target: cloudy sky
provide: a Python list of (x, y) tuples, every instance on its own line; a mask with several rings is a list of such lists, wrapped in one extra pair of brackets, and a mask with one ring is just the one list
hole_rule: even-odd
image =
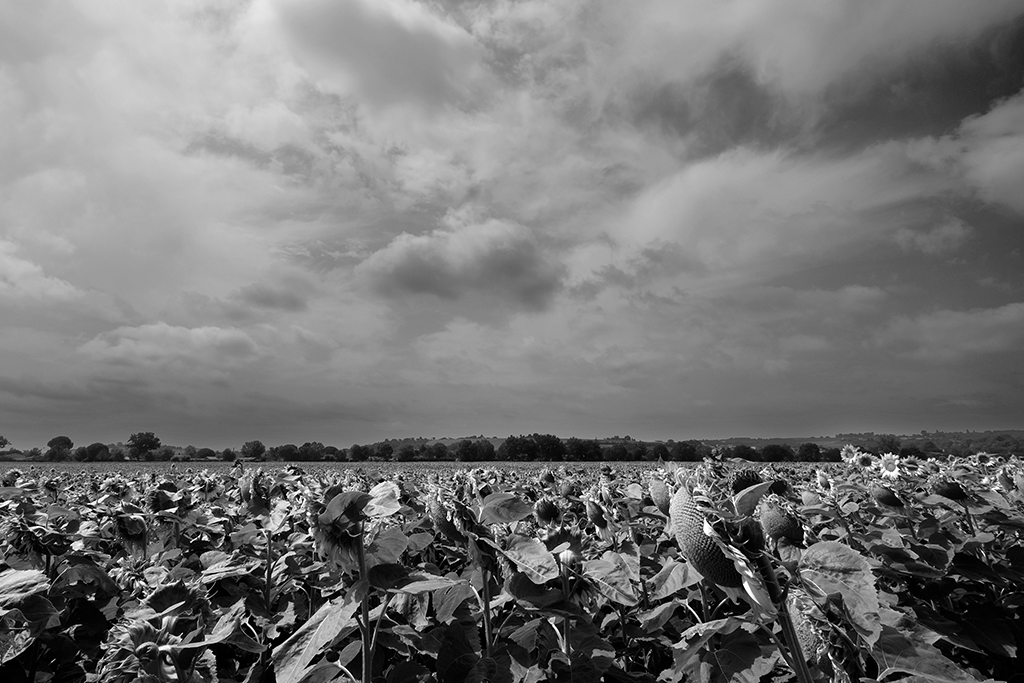
[(413, 0), (0, 0), (0, 433), (24, 449), (65, 433), (78, 444), (126, 440), (132, 432), (153, 431), (166, 443), (224, 447), (259, 438), (269, 445), (314, 440), (343, 447), (389, 437), (532, 433), (665, 439), (1023, 427), (1024, 389), (1024, 1), (506, 0), (417, 2)]

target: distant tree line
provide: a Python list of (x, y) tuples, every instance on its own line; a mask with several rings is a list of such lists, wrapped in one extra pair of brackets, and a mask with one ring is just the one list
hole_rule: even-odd
[[(390, 461), (402, 462), (429, 461), (481, 462), (486, 461), (673, 461), (696, 462), (708, 457), (741, 459), (755, 462), (840, 461), (839, 447), (824, 447), (814, 442), (805, 442), (796, 446), (783, 442), (758, 443), (758, 447), (742, 443), (687, 441), (646, 442), (628, 437), (604, 439), (560, 438), (551, 434), (509, 435), (496, 448), (495, 439), (477, 438), (437, 441), (419, 438), (339, 448), (318, 442), (267, 446), (259, 440), (246, 441), (238, 450), (167, 446), (152, 432), (132, 433), (126, 442), (113, 444), (96, 443), (76, 447), (71, 438), (61, 435), (48, 440), (46, 449), (34, 448), (26, 452), (7, 451), (6, 458), (15, 453), (33, 460), (95, 462), (113, 460), (155, 461), (199, 461), (247, 459), (252, 461), (349, 462)], [(974, 432), (960, 433), (923, 432), (918, 435), (903, 438), (890, 434), (863, 433), (838, 435), (833, 441), (840, 439), (874, 453), (892, 452), (905, 456), (927, 457), (947, 455), (961, 456), (981, 452), (1003, 455), (1024, 452), (1024, 432)], [(0, 434), (0, 450), (11, 443)]]

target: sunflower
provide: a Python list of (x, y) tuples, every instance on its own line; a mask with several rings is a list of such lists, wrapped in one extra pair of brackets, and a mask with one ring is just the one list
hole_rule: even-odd
[(582, 534), (577, 530), (564, 526), (554, 530), (550, 529), (541, 532), (541, 539), (550, 553), (557, 551), (556, 556), (561, 565), (571, 568), (579, 565), (582, 561), (586, 542)]
[(855, 464), (858, 456), (861, 455), (861, 451), (855, 446), (851, 444), (846, 444), (840, 451), (841, 456), (844, 461), (851, 464)]
[(858, 467), (865, 470), (872, 468), (875, 462), (874, 457), (869, 453), (860, 452), (854, 459), (854, 464)]
[(875, 466), (881, 477), (892, 480), (899, 478), (901, 474), (900, 460), (899, 456), (890, 452), (882, 455)]

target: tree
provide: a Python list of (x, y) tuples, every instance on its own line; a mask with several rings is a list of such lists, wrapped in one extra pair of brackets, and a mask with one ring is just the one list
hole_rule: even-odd
[(493, 443), (489, 440), (482, 439), (475, 442), (475, 447), (477, 455), (477, 459), (481, 461), (491, 461), (495, 460), (495, 448)]
[(599, 443), (595, 440), (586, 440), (575, 437), (571, 437), (565, 441), (566, 449), (566, 455), (567, 459), (577, 461), (587, 461), (594, 462), (602, 459), (602, 451)]
[(53, 449), (59, 449), (69, 451), (75, 446), (73, 442), (68, 436), (55, 436), (47, 443), (47, 447)]
[(291, 461), (299, 459), (299, 447), (294, 444), (285, 444), (274, 448), (274, 458), (285, 461)]
[(738, 444), (733, 449), (732, 457), (739, 458), (749, 461), (757, 461), (761, 459), (760, 453), (750, 445), (744, 444)]
[(607, 461), (624, 461), (629, 460), (629, 454), (623, 443), (616, 443), (610, 448), (604, 451), (603, 455), (603, 459)]
[(659, 460), (666, 461), (670, 459), (670, 454), (668, 449), (665, 444), (657, 443), (651, 450), (650, 459), (655, 461)]
[(807, 462), (815, 462), (820, 460), (821, 454), (821, 450), (819, 445), (811, 442), (807, 442), (800, 445), (797, 452), (797, 460)]
[(795, 454), (791, 447), (786, 444), (767, 444), (762, 450), (762, 459), (766, 462), (776, 462), (791, 461), (795, 460)]
[(207, 460), (216, 456), (216, 452), (209, 448), (204, 447), (197, 450), (195, 455), (196, 459), (203, 460)]
[(11, 444), (11, 443), (7, 438), (2, 435), (0, 435), (0, 449), (1, 449), (5, 448)]
[(126, 443), (132, 456), (136, 458), (142, 457), (161, 446), (161, 440), (155, 436), (153, 432), (141, 432), (132, 434)]
[(901, 447), (901, 440), (896, 436), (892, 434), (880, 434), (875, 436), (874, 440), (874, 444), (879, 454), (890, 453), (898, 453)]
[(370, 450), (368, 446), (354, 444), (349, 450), (349, 460), (353, 462), (359, 462), (366, 461), (370, 455)]
[(45, 459), (49, 461), (58, 461), (70, 459), (74, 445), (72, 440), (66, 436), (56, 436), (50, 440), (47, 444), (48, 449), (45, 455)]
[(701, 460), (698, 451), (699, 442), (688, 441), (678, 442), (673, 446), (671, 451), (673, 460), (692, 462)]
[(261, 459), (266, 452), (266, 447), (260, 440), (252, 440), (243, 444), (241, 451), (242, 456), (246, 458)]
[(317, 461), (322, 460), (325, 447), (321, 442), (307, 442), (299, 447), (299, 459), (306, 461)]
[(443, 442), (437, 441), (429, 446), (427, 453), (427, 458), (431, 460), (438, 461), (450, 459), (450, 454), (448, 448)]
[(536, 446), (537, 456), (540, 460), (547, 461), (562, 461), (567, 451), (564, 442), (555, 435), (547, 434), (535, 434), (531, 437)]
[(468, 439), (463, 439), (457, 444), (456, 451), (456, 460), (463, 462), (469, 462), (477, 460), (478, 456), (477, 451), (476, 444), (472, 441)]
[(234, 451), (230, 448), (226, 448), (222, 451), (221, 456), (222, 460), (229, 462), (233, 462), (237, 457)]
[(416, 448), (410, 444), (405, 444), (399, 448), (396, 454), (395, 459), (399, 462), (408, 462), (414, 460), (417, 452)]
[(394, 452), (393, 446), (389, 443), (385, 442), (378, 445), (376, 452), (377, 458), (384, 461), (390, 461)]
[(110, 459), (110, 450), (108, 445), (100, 442), (95, 442), (86, 447), (86, 460), (90, 462), (99, 461), (105, 461)]
[(649, 449), (643, 441), (636, 441), (631, 455), (631, 459), (636, 460), (651, 460)]

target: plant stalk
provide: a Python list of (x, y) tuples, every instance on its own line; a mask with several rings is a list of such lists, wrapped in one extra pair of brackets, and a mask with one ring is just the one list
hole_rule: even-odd
[(482, 611), (484, 631), (484, 658), (491, 658), (493, 634), (492, 636), (492, 630), (490, 606), (491, 602), (491, 592), (490, 585), (491, 573), (487, 568), (481, 567), (482, 587)]
[(777, 577), (768, 557), (765, 552), (757, 553), (756, 561), (773, 603), (778, 608), (778, 620), (782, 631), (783, 639), (790, 653), (795, 672), (799, 683), (813, 683), (813, 679), (802, 650), (786, 602), (783, 598), (782, 593)]
[(264, 593), (265, 605), (268, 614), (272, 614), (271, 604), (272, 594), (272, 571), (273, 563), (272, 540), (270, 530), (265, 530), (266, 546), (266, 560)]
[[(362, 683), (371, 683), (372, 655), (372, 643), (369, 628), (369, 587), (361, 602), (361, 627), (362, 649), (362, 668), (361, 677)], [(366, 559), (364, 538), (365, 532), (365, 525), (360, 522), (360, 532), (357, 544), (357, 552), (360, 580), (368, 580), (368, 575)]]
[[(562, 617), (563, 635), (563, 653), (567, 659), (571, 662), (571, 645), (570, 643), (571, 629), (570, 617), (567, 615)], [(559, 560), (561, 580), (564, 599), (567, 603), (569, 600), (569, 576), (568, 578), (569, 567), (564, 563)]]

